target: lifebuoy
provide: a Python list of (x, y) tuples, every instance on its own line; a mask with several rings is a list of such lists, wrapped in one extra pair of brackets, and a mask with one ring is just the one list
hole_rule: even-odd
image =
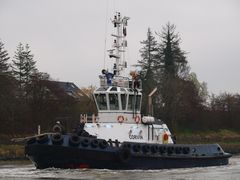
[(164, 133), (163, 136), (163, 143), (166, 144), (168, 143), (168, 139), (169, 137), (167, 133)]
[(136, 115), (134, 119), (137, 124), (139, 123), (141, 119), (140, 120), (140, 116), (137, 115), (137, 117)]
[(119, 123), (122, 123), (124, 121), (124, 117), (122, 116), (118, 116), (117, 120), (118, 120)]

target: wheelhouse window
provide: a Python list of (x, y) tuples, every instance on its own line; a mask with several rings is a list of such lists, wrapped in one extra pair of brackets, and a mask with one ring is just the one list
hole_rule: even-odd
[(128, 104), (128, 108), (126, 109), (131, 110), (140, 111), (141, 106), (140, 108), (141, 102), (141, 95), (129, 95)]
[(110, 110), (119, 110), (119, 107), (118, 94), (109, 94), (109, 100)]
[(121, 94), (121, 100), (122, 106), (122, 110), (125, 110), (126, 108), (127, 95), (125, 94)]
[(128, 108), (127, 109), (129, 110), (133, 110), (134, 104), (134, 95), (129, 95), (128, 104)]
[(112, 91), (117, 91), (117, 87), (113, 87), (109, 90)]
[(136, 106), (135, 107), (137, 111), (140, 111), (141, 109), (141, 95), (137, 95), (136, 98)]
[(98, 106), (99, 110), (107, 110), (107, 101), (106, 94), (95, 94), (96, 101)]

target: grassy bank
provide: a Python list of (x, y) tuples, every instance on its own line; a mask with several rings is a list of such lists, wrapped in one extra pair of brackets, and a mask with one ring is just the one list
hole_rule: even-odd
[(26, 159), (24, 153), (24, 146), (22, 145), (0, 145), (0, 160), (22, 160)]
[(229, 130), (220, 130), (218, 131), (213, 131), (197, 132), (193, 132), (189, 131), (181, 132), (176, 133), (177, 141), (177, 143), (190, 144), (204, 144), (217, 143), (221, 145), (223, 149), (227, 152), (234, 153), (232, 154), (240, 153), (240, 132), (233, 131)]

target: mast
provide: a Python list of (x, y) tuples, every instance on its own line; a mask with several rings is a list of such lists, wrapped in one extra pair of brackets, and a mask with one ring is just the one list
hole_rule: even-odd
[(121, 71), (128, 66), (125, 60), (125, 48), (127, 47), (127, 43), (126, 39), (127, 31), (126, 27), (127, 25), (127, 21), (131, 18), (127, 17), (121, 17), (121, 16), (120, 12), (116, 12), (116, 13), (113, 20), (112, 21), (113, 24), (116, 29), (116, 34), (112, 34), (113, 37), (115, 38), (113, 44), (113, 49), (108, 50), (109, 52), (109, 57), (115, 59), (114, 68), (113, 66), (114, 75), (119, 76), (121, 75)]

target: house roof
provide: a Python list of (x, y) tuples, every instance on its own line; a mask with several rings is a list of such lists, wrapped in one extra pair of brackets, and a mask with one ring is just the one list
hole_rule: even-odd
[(70, 97), (74, 98), (76, 100), (80, 100), (84, 98), (85, 100), (85, 98), (89, 99), (89, 97), (73, 83), (71, 82), (52, 81), (51, 81), (49, 81), (48, 86), (48, 87), (55, 96), (59, 98)]

